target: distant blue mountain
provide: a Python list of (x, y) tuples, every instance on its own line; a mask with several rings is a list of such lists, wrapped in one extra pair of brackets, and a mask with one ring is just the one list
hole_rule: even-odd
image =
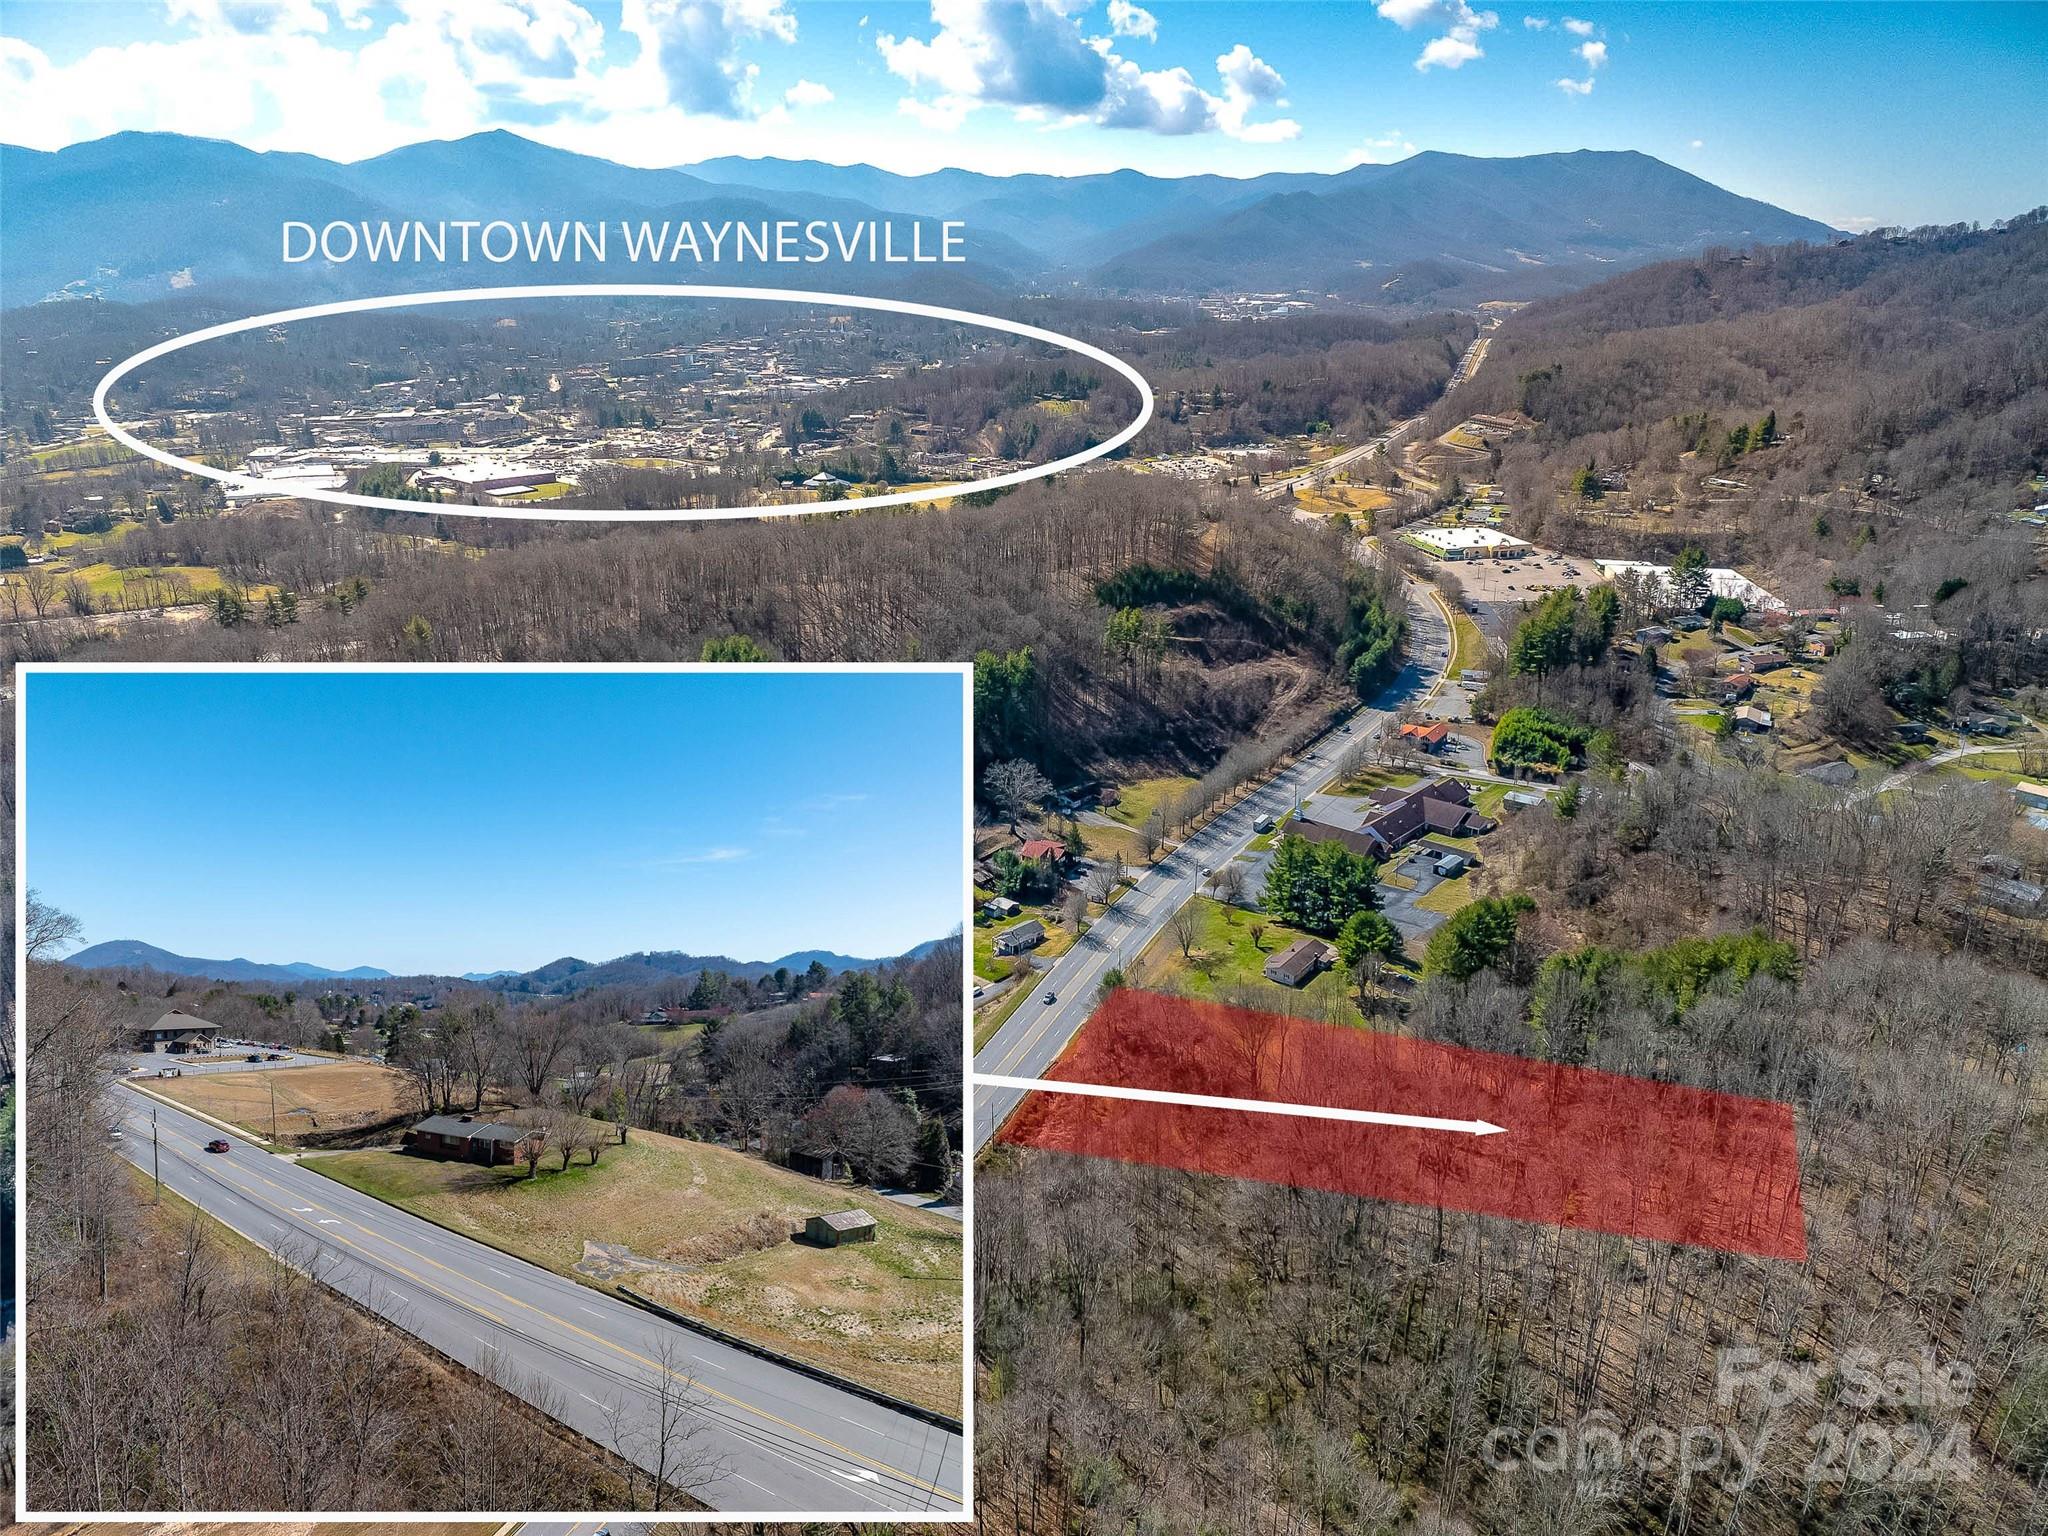
[[(460, 980), (517, 993), (565, 995), (607, 985), (646, 985), (713, 969), (749, 981), (783, 968), (802, 972), (816, 960), (832, 973), (875, 969), (898, 960), (922, 958), (948, 940), (931, 940), (899, 956), (871, 959), (818, 950), (797, 952), (769, 961), (738, 961), (722, 955), (705, 956), (679, 952), (639, 952), (596, 964), (568, 956), (529, 971), (504, 970), (462, 973)], [(391, 979), (395, 973), (369, 966), (335, 970), (306, 963), (268, 964), (242, 959), (212, 960), (180, 955), (134, 939), (99, 942), (67, 958), (65, 963), (83, 969), (148, 969), (171, 974), (237, 982), (368, 981)]]
[[(1828, 226), (1728, 191), (1636, 151), (1591, 151), (1496, 158), (1425, 152), (1391, 165), (1362, 164), (1335, 174), (1157, 177), (1127, 170), (1087, 176), (993, 176), (952, 169), (908, 177), (861, 165), (726, 157), (672, 170), (628, 167), (493, 130), (450, 141), (421, 142), (352, 164), (172, 134), (128, 132), (50, 152), (0, 145), (9, 216), (0, 229), (1, 301), (12, 306), (60, 294), (137, 301), (230, 286), (289, 286), (295, 296), (389, 290), (395, 270), (370, 264), (280, 266), (279, 221), (454, 219), (881, 219), (932, 227), (941, 218), (963, 221), (968, 265), (942, 269), (861, 265), (833, 269), (833, 282), (878, 289), (913, 284), (929, 301), (937, 284), (1003, 291), (1044, 291), (1048, 282), (1143, 294), (1268, 291), (1336, 293), (1371, 303), (1442, 304), (1570, 291), (1634, 266), (1698, 253), (1706, 247), (1832, 240)], [(493, 283), (635, 275), (615, 254), (605, 266), (472, 262), (476, 279)], [(711, 270), (771, 284), (815, 284), (821, 269), (727, 265)], [(455, 286), (467, 269), (451, 263), (428, 286)], [(642, 264), (640, 276), (685, 277), (670, 263)]]
[(136, 968), (225, 981), (377, 980), (390, 977), (392, 973), (372, 966), (338, 970), (301, 962), (266, 964), (243, 959), (211, 960), (180, 955), (140, 941), (116, 940), (93, 945), (67, 958), (67, 964), (84, 969)]

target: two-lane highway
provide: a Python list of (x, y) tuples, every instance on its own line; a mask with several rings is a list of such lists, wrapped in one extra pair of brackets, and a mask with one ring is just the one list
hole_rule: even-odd
[[(1247, 851), (1260, 816), (1280, 817), (1336, 779), (1345, 750), (1387, 722), (1404, 701), (1426, 699), (1442, 681), (1451, 649), (1450, 616), (1432, 590), (1410, 580), (1410, 663), (1376, 701), (1316, 740), (1296, 760), (1230, 808), (1218, 814), (1147, 871), (1047, 969), (1029, 978), (1033, 989), (975, 1057), (975, 1071), (991, 1076), (1040, 1078), (1093, 1012), (1102, 978), (1111, 968), (1128, 968), (1181, 907), (1199, 891), (1207, 875)], [(994, 1086), (975, 1090), (975, 1147), (984, 1147), (1021, 1101), (1024, 1090)]]
[[(149, 1174), (154, 1129), (164, 1185), (244, 1236), (315, 1274), (318, 1279), (464, 1365), (492, 1370), (502, 1384), (592, 1440), (611, 1446), (613, 1421), (648, 1424), (662, 1387), (686, 1393), (700, 1431), (681, 1459), (707, 1473), (692, 1495), (717, 1511), (859, 1515), (863, 1518), (959, 1511), (965, 1474), (961, 1436), (790, 1368), (685, 1329), (624, 1302), (439, 1227), (232, 1136), (226, 1154), (203, 1150), (222, 1131), (154, 1098), (116, 1088), (124, 1154)], [(646, 1466), (656, 1452), (630, 1443), (618, 1448)]]

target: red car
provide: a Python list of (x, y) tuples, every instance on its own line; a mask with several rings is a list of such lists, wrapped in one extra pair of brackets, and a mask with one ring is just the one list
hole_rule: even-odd
[(225, 1138), (215, 1138), (207, 1143), (205, 1150), (210, 1153), (227, 1153), (230, 1149), (230, 1144)]

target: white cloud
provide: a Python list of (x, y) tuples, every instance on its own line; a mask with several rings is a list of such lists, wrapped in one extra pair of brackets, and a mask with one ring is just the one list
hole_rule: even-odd
[(755, 115), (752, 94), (759, 67), (742, 58), (742, 46), (759, 39), (792, 44), (797, 36), (797, 22), (782, 0), (624, 0), (621, 29), (638, 40), (643, 54), (638, 67), (646, 71), (651, 60), (667, 103), (688, 113), (738, 119)]
[(1351, 152), (1344, 160), (1345, 167), (1360, 164), (1389, 164), (1418, 153), (1417, 147), (1398, 130), (1390, 130), (1385, 133), (1367, 140)]
[(173, 24), (184, 24), (204, 32), (227, 32), (251, 36), (280, 36), (295, 33), (321, 34), (327, 31), (328, 19), (315, 0), (167, 0), (164, 19)]
[[(1091, 124), (1177, 136), (1214, 131), (1248, 142), (1275, 142), (1297, 136), (1300, 125), (1285, 119), (1252, 122), (1254, 110), (1285, 106), (1281, 76), (1242, 43), (1216, 59), (1220, 90), (1210, 93), (1185, 66), (1148, 71), (1118, 54), (1114, 37), (1084, 35), (1080, 21), (1087, 0), (934, 0), (931, 13), (938, 30), (928, 38), (879, 35), (876, 41), (886, 67), (912, 89), (899, 108), (934, 130), (951, 130), (978, 108), (1007, 108), (1018, 121), (1055, 127)], [(1157, 32), (1152, 16), (1133, 6), (1112, 14), (1112, 27), (1145, 24)]]
[(1128, 0), (1110, 0), (1107, 11), (1113, 35), (1156, 42), (1158, 29), (1156, 17), (1152, 13)]
[(1593, 92), (1595, 82), (1590, 78), (1579, 80), (1568, 78), (1561, 78), (1554, 82), (1560, 90), (1568, 94), (1587, 96)]
[(1584, 62), (1589, 70), (1595, 70), (1603, 66), (1607, 61), (1607, 44), (1603, 41), (1590, 41), (1580, 45), (1575, 51)]
[(1594, 23), (1585, 20), (1567, 17), (1561, 22), (1564, 28), (1575, 35), (1583, 37), (1591, 36), (1596, 29)]
[(1690, 140), (1689, 147), (1693, 149), (1700, 149), (1704, 147), (1704, 140), (1697, 138)]
[(749, 850), (737, 847), (721, 846), (693, 852), (674, 855), (653, 861), (658, 866), (692, 865), (731, 862), (749, 857)]
[(808, 107), (824, 105), (834, 100), (834, 94), (828, 86), (806, 79), (801, 79), (784, 92), (784, 102), (791, 107)]
[(1406, 30), (1425, 28), (1441, 33), (1429, 41), (1415, 62), (1416, 69), (1425, 71), (1436, 66), (1454, 70), (1484, 55), (1478, 41), (1479, 34), (1499, 25), (1496, 12), (1474, 10), (1467, 0), (1378, 0), (1377, 14)]
[(1532, 16), (1523, 16), (1523, 26), (1527, 29), (1533, 31), (1541, 31), (1547, 29), (1551, 23), (1547, 18)]

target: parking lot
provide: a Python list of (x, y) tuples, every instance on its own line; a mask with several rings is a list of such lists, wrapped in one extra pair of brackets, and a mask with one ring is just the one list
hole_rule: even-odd
[[(326, 1058), (287, 1051), (276, 1053), (281, 1059), (271, 1060), (272, 1052), (266, 1047), (249, 1046), (235, 1047), (224, 1046), (218, 1053), (206, 1056), (193, 1056), (156, 1052), (132, 1052), (123, 1057), (123, 1066), (129, 1076), (157, 1076), (164, 1069), (176, 1069), (181, 1075), (303, 1067), (316, 1065)], [(253, 1061), (246, 1059), (253, 1054), (262, 1059)]]
[(1470, 599), (1484, 605), (1514, 604), (1535, 599), (1563, 586), (1597, 584), (1601, 579), (1598, 564), (1589, 558), (1568, 556), (1536, 547), (1518, 559), (1481, 559), (1458, 561), (1452, 569)]
[(1447, 920), (1446, 914), (1421, 907), (1418, 902), (1447, 878), (1462, 878), (1437, 874), (1436, 864), (1453, 851), (1432, 843), (1419, 843), (1411, 846), (1390, 869), (1415, 882), (1411, 890), (1392, 885), (1383, 878), (1376, 887), (1380, 909), (1407, 941), (1420, 941), (1425, 939)]

